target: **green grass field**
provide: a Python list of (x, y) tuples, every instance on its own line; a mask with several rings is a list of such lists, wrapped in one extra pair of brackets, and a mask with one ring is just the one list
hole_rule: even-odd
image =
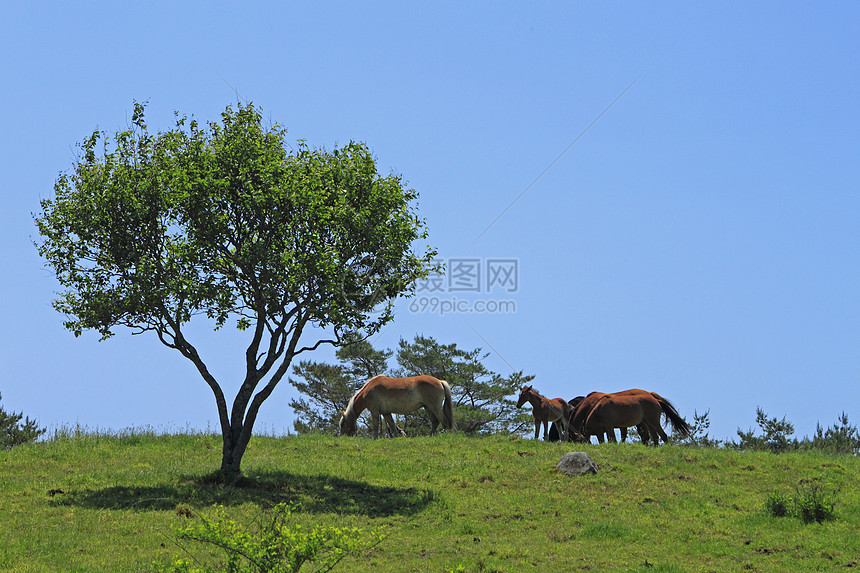
[[(220, 463), (220, 437), (205, 435), (160, 435), (130, 431), (111, 436), (84, 433), (0, 452), (0, 571), (28, 572), (57, 571), (147, 571), (155, 560), (207, 553), (205, 548), (179, 540), (171, 525), (187, 523), (189, 510), (204, 515), (223, 504), (229, 515), (252, 528), (264, 511), (281, 502), (300, 502), (296, 524), (352, 526), (383, 532), (386, 538), (366, 555), (344, 559), (337, 571), (806, 571), (860, 565), (860, 459), (801, 452), (782, 454), (631, 444), (582, 446), (502, 438), (471, 439), (458, 435), (376, 441), (328, 436), (260, 437), (253, 439), (244, 460), (245, 479), (231, 488), (209, 478)], [(801, 484), (816, 483), (836, 498), (835, 519), (806, 525), (797, 517), (773, 517), (764, 510), (769, 493), (791, 494)], [(562, 453), (585, 450), (601, 468), (596, 475), (568, 477), (553, 470)]]

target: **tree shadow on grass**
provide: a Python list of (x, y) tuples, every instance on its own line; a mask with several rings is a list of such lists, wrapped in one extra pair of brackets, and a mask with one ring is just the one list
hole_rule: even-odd
[(421, 511), (435, 500), (433, 490), (409, 488), (382, 487), (326, 475), (308, 476), (277, 471), (253, 473), (243, 477), (233, 484), (225, 485), (217, 475), (195, 476), (178, 479), (176, 484), (151, 486), (117, 486), (68, 492), (51, 500), (53, 504), (61, 506), (75, 506), (96, 509), (143, 511), (175, 510), (180, 503), (199, 508), (217, 504), (227, 506), (254, 503), (264, 507), (271, 507), (279, 503), (299, 503), (298, 511), (308, 513), (336, 513), (382, 517), (394, 515), (411, 515)]

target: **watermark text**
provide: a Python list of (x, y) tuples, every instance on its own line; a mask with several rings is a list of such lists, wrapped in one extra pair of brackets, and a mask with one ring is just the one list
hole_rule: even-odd
[[(440, 316), (457, 313), (471, 314), (488, 313), (515, 313), (517, 309), (516, 301), (506, 298), (502, 299), (492, 298), (494, 296), (517, 293), (520, 287), (519, 260), (515, 258), (452, 257), (433, 261), (437, 266), (445, 268), (445, 272), (432, 273), (416, 283), (415, 297), (408, 307), (412, 313), (432, 313)], [(490, 295), (472, 299), (471, 296)]]
[(409, 310), (414, 313), (430, 313), (442, 316), (450, 314), (510, 313), (516, 313), (517, 307), (515, 300), (503, 300), (487, 299), (471, 300), (459, 299), (454, 296), (449, 297), (429, 296), (420, 296), (412, 300), (409, 306)]

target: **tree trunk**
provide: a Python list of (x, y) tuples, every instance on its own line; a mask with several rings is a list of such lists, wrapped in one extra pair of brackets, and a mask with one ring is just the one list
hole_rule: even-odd
[[(284, 349), (284, 344), (278, 344), (288, 333), (279, 328), (276, 329), (277, 335), (270, 341), (268, 355), (262, 367), (257, 367), (257, 355), (263, 331), (263, 320), (259, 319), (254, 339), (246, 353), (247, 375), (234, 400), (230, 418), (228, 416), (226, 401), (222, 390), (193, 346), (186, 341), (177, 327), (174, 344), (168, 344), (162, 336), (162, 341), (169, 346), (177, 349), (195, 364), (198, 370), (212, 390), (216, 400), (223, 440), (221, 472), (226, 482), (231, 483), (241, 475), (241, 462), (251, 437), (254, 424), (261, 405), (271, 394), (275, 387), (287, 371), (296, 353), (296, 347), (305, 323), (308, 319), (299, 319), (289, 334), (289, 343)], [(280, 362), (267, 384), (255, 395), (255, 391), (259, 382), (278, 360)], [(325, 341), (320, 341), (315, 345), (304, 350), (313, 350)]]
[(241, 473), (241, 462), (247, 447), (248, 440), (241, 440), (243, 434), (250, 434), (250, 432), (241, 432), (234, 437), (229, 429), (224, 433), (223, 442), (221, 472), (227, 482), (237, 479)]
[(259, 380), (259, 373), (255, 372), (248, 378), (235, 399), (232, 413), (233, 419), (229, 426), (226, 422), (226, 417), (222, 419), (222, 427), (223, 445), (221, 471), (227, 481), (237, 479), (241, 473), (241, 462), (251, 438), (254, 424), (261, 406), (270, 395), (287, 370), (292, 360), (293, 353), (291, 348), (288, 357), (284, 359), (267, 384), (255, 395), (253, 393)]

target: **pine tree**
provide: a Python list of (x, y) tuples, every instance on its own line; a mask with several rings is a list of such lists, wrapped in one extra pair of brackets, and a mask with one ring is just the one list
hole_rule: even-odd
[[(0, 448), (9, 450), (14, 446), (33, 442), (45, 433), (45, 429), (39, 428), (36, 422), (27, 417), (22, 425), (21, 421), (24, 416), (20, 413), (8, 413), (0, 406)], [(0, 395), (0, 400), (2, 400), (2, 395)]]

